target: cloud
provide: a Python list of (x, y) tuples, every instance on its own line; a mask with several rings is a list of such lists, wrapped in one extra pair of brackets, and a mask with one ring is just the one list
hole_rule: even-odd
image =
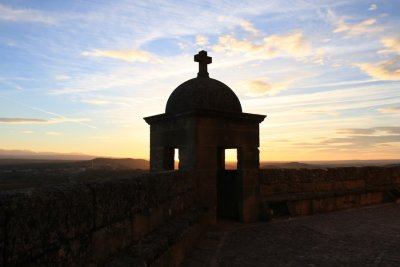
[(40, 11), (32, 9), (18, 9), (12, 8), (2, 4), (0, 4), (0, 20), (14, 22), (23, 22), (38, 23), (51, 24), (55, 24), (57, 21), (56, 17), (48, 15)]
[(391, 80), (396, 81), (400, 80), (400, 58), (393, 58), (395, 59), (390, 59), (381, 61), (376, 63), (358, 63), (354, 65), (358, 67), (361, 69), (361, 70), (365, 72), (370, 76), (376, 79), (383, 80)]
[(30, 130), (24, 130), (26, 131), (21, 131), (21, 133), (26, 134), (32, 134), (35, 132)]
[(197, 35), (196, 38), (196, 44), (199, 46), (204, 46), (208, 44), (208, 38), (206, 36), (202, 35)]
[(366, 150), (375, 149), (379, 147), (397, 145), (400, 143), (400, 127), (392, 127), (388, 126), (386, 127), (358, 128), (338, 129), (337, 133), (341, 135), (348, 135), (343, 137), (324, 138), (315, 142), (302, 142), (292, 143), (293, 146), (312, 148), (319, 150), (336, 151), (340, 150), (343, 151), (356, 151), (357, 153), (361, 153)]
[(360, 135), (385, 135), (400, 134), (400, 127), (392, 127), (386, 126), (388, 127), (382, 127), (362, 128), (353, 128), (341, 129), (337, 130), (337, 133), (341, 134)]
[(339, 129), (338, 128), (337, 133), (342, 134), (371, 134), (375, 132), (376, 131), (372, 128), (368, 128), (366, 129)]
[(400, 37), (384, 37), (386, 38), (382, 38), (381, 41), (385, 47), (387, 49), (383, 50), (380, 50), (379, 53), (395, 53), (400, 54)]
[(391, 143), (400, 143), (400, 135), (354, 135), (356, 136), (352, 136), (341, 138), (333, 138), (327, 139), (321, 142), (320, 144), (342, 145), (344, 146), (345, 145), (349, 148), (357, 149), (362, 148), (379, 145)]
[(278, 54), (276, 53), (282, 52), (290, 55), (296, 57), (301, 57), (309, 55), (312, 53), (311, 45), (307, 42), (302, 32), (294, 32), (289, 34), (283, 35), (273, 35), (264, 39), (266, 53), (272, 56)]
[(313, 114), (311, 115), (318, 114), (327, 114), (333, 116), (337, 116), (338, 114), (337, 112), (326, 109), (318, 109), (308, 108), (304, 108), (306, 109), (302, 109), (296, 110), (299, 112), (309, 114)]
[(82, 100), (81, 102), (97, 105), (103, 105), (110, 104), (110, 101), (106, 100), (90, 99), (86, 99), (88, 100)]
[(400, 113), (400, 106), (398, 107), (390, 107), (376, 109), (380, 112), (383, 113)]
[(46, 135), (55, 136), (59, 136), (63, 134), (59, 132), (58, 132), (46, 132)]
[(153, 61), (157, 58), (152, 54), (148, 52), (140, 50), (101, 50), (93, 49), (95, 50), (88, 51), (84, 51), (80, 54), (83, 56), (92, 57), (103, 57), (115, 59), (122, 60), (130, 62), (148, 62)]
[(377, 10), (377, 8), (378, 8), (376, 4), (371, 4), (371, 5), (368, 10), (370, 11)]
[(267, 82), (263, 80), (252, 80), (245, 82), (245, 86), (248, 90), (247, 96), (252, 96), (252, 97), (268, 95), (274, 95), (281, 91), (286, 90), (288, 87), (293, 81), (289, 81), (274, 83)]
[[(258, 42), (254, 42), (247, 39), (240, 40), (231, 35), (226, 35), (219, 37), (217, 45), (213, 46), (214, 51), (219, 52), (238, 52), (250, 54), (257, 54), (264, 58), (269, 59), (281, 55), (287, 55), (296, 58), (310, 56), (313, 52), (311, 45), (306, 39), (301, 31), (297, 31), (281, 35), (272, 35), (264, 38)], [(321, 54), (320, 50), (319, 54)]]
[(218, 44), (213, 46), (213, 50), (217, 52), (237, 52), (250, 53), (259, 52), (262, 50), (262, 46), (257, 44), (253, 44), (251, 41), (245, 39), (243, 40), (239, 40), (234, 37), (235, 36), (229, 35), (225, 35), (218, 38)]
[(57, 75), (53, 78), (55, 78), (55, 80), (59, 81), (63, 81), (70, 80), (71, 78), (70, 76), (66, 75)]
[(248, 32), (253, 34), (253, 35), (257, 36), (259, 32), (258, 31), (258, 30), (254, 28), (254, 27), (249, 21), (245, 20), (241, 20), (240, 23), (240, 27), (244, 30)]
[(344, 19), (342, 18), (341, 18), (336, 21), (336, 27), (333, 32), (336, 33), (341, 33), (345, 34), (346, 37), (352, 37), (356, 36), (361, 35), (378, 32), (383, 30), (383, 27), (375, 25), (377, 21), (376, 19), (368, 19), (356, 24), (350, 24), (346, 23)]
[(24, 118), (0, 118), (0, 124), (53, 124), (57, 123), (76, 122), (83, 122), (88, 121), (88, 119), (82, 118), (58, 118), (44, 119)]

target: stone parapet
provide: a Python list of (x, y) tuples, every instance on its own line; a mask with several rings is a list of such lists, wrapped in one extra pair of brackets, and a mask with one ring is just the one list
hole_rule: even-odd
[(312, 169), (267, 169), (261, 170), (259, 175), (260, 183), (261, 217), (265, 219), (277, 213), (295, 216), (301, 215), (305, 215), (367, 205), (377, 204), (385, 202), (394, 201), (400, 197), (400, 167), (344, 167), (340, 168)]
[(69, 184), (14, 191), (0, 192), (0, 266), (96, 266), (101, 264), (114, 254), (128, 247), (176, 216), (194, 208), (195, 181), (183, 172), (167, 172), (99, 182), (76, 184)]

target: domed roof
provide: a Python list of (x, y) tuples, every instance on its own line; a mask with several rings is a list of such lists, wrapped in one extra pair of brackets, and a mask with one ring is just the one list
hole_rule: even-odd
[(241, 113), (242, 111), (240, 101), (233, 91), (225, 84), (215, 79), (198, 77), (189, 80), (181, 84), (173, 91), (168, 100), (166, 107), (166, 113), (170, 114), (173, 113), (178, 113), (186, 111), (198, 109)]
[(198, 77), (188, 80), (177, 87), (172, 93), (167, 101), (166, 110), (166, 114), (173, 114), (193, 110), (207, 110), (228, 112), (241, 113), (242, 111), (241, 105), (239, 100), (235, 93), (225, 84), (217, 80), (208, 77), (207, 64), (211, 63), (211, 57), (207, 57), (207, 52), (201, 50), (198, 55), (195, 56), (195, 61), (199, 62), (199, 70)]

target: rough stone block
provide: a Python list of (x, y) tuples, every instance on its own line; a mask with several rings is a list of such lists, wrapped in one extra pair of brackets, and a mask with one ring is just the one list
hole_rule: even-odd
[(129, 220), (124, 220), (124, 221), (112, 224), (102, 228), (94, 232), (92, 237), (93, 251), (93, 260), (96, 262), (101, 262), (113, 254), (124, 248), (125, 248), (133, 242), (133, 237), (131, 223), (133, 223)]
[(311, 204), (312, 202), (312, 213), (320, 213), (325, 211), (324, 204), (324, 200), (322, 199), (312, 199)]
[(63, 242), (74, 238), (80, 234), (90, 232), (93, 228), (93, 195), (87, 186), (79, 185), (64, 185), (40, 188), (33, 190), (24, 190), (9, 193), (6, 198), (7, 202), (5, 206), (8, 218), (6, 223), (7, 233), (7, 246), (5, 250), (6, 259), (6, 263), (10, 265), (30, 260), (46, 250), (61, 246)]
[(347, 209), (356, 206), (357, 202), (356, 204), (355, 197), (352, 195), (342, 195), (344, 196), (340, 196), (336, 197), (336, 208), (339, 209)]
[(311, 214), (311, 200), (302, 200), (298, 201), (294, 201), (293, 204), (293, 210), (294, 216), (302, 216)]
[(149, 218), (149, 214), (143, 213), (139, 214), (136, 214), (133, 219), (131, 225), (132, 232), (134, 241), (137, 241), (147, 234), (150, 230), (149, 223), (150, 219)]
[(150, 229), (154, 229), (161, 224), (164, 218), (163, 213), (163, 209), (159, 207), (158, 207), (151, 210), (149, 216), (149, 224)]
[(317, 183), (316, 182), (315, 188), (317, 192), (324, 191), (332, 191), (334, 188), (334, 182), (328, 181), (322, 181)]
[(267, 196), (273, 193), (273, 189), (271, 185), (269, 184), (263, 184), (261, 185), (260, 186), (260, 192), (262, 196)]
[(95, 226), (98, 228), (129, 218), (136, 212), (146, 209), (149, 197), (147, 187), (147, 183), (145, 177), (140, 177), (136, 178), (126, 179), (108, 181), (90, 184), (90, 186), (94, 192), (95, 198)]
[(383, 193), (381, 192), (370, 192), (368, 193), (362, 194), (360, 197), (360, 205), (367, 205), (378, 204), (383, 202)]
[(239, 215), (239, 216), (243, 222), (253, 222), (257, 220), (259, 216), (259, 202), (255, 195), (251, 195), (253, 196), (248, 196), (247, 198), (243, 200), (242, 207), (241, 215)]
[(71, 240), (65, 243), (60, 247), (52, 250), (42, 255), (38, 258), (31, 262), (29, 262), (29, 266), (57, 266), (61, 267), (78, 266), (93, 266), (93, 261), (92, 246), (91, 239), (89, 234), (85, 234), (73, 240)]
[(336, 201), (335, 197), (329, 197), (324, 200), (324, 208), (326, 212), (328, 212), (333, 211), (338, 209), (337, 204), (336, 206)]
[(299, 183), (298, 186), (298, 192), (314, 192), (315, 190), (315, 184), (311, 182), (306, 182), (308, 183)]
[(400, 187), (400, 173), (398, 176), (394, 178), (394, 180), (398, 187), (399, 185)]
[(345, 189), (349, 189), (347, 190), (356, 189), (360, 189), (365, 187), (365, 181), (360, 179), (356, 180), (351, 180), (343, 181), (344, 190)]
[(372, 192), (374, 193), (369, 193), (369, 199), (371, 204), (378, 204), (383, 203), (383, 192)]

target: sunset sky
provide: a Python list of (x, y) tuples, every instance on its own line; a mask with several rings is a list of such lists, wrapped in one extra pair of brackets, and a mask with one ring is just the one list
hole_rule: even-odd
[(142, 117), (164, 113), (166, 101), (173, 90), (181, 83), (196, 76), (198, 67), (192, 57), (200, 50), (207, 50), (213, 61), (209, 68), (210, 77), (220, 80), (233, 89), (240, 99), (244, 112), (268, 115), (260, 128), (260, 160), (280, 160), (394, 159), (400, 157), (400, 0), (374, 1), (264, 1), (164, 1), (122, 1), (0, 0), (0, 149), (85, 153), (98, 156), (149, 158), (149, 127)]

